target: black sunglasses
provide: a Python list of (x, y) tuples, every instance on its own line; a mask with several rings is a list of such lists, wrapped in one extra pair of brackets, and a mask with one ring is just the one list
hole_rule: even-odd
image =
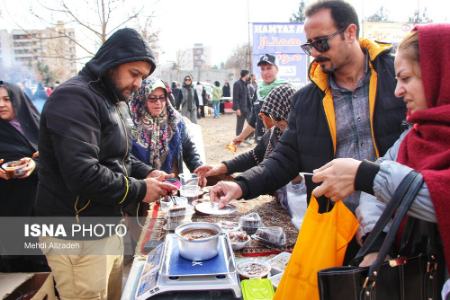
[(328, 41), (335, 36), (345, 31), (346, 30), (338, 30), (336, 32), (324, 37), (319, 38), (313, 41), (305, 43), (306, 44), (301, 45), (302, 50), (308, 55), (311, 55), (311, 51), (313, 47), (314, 48), (319, 52), (325, 52), (329, 50), (330, 48)]

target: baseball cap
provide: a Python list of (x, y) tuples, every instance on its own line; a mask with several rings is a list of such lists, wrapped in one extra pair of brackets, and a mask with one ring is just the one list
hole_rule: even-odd
[(262, 65), (263, 64), (269, 64), (277, 66), (276, 65), (276, 60), (275, 56), (274, 56), (270, 54), (263, 54), (265, 55), (261, 56), (257, 65), (258, 66)]

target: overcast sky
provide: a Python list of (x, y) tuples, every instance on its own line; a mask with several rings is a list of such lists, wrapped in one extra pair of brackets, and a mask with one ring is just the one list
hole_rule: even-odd
[[(166, 61), (175, 60), (175, 52), (179, 49), (191, 48), (194, 43), (201, 43), (211, 48), (212, 64), (219, 64), (226, 60), (234, 48), (245, 43), (248, 39), (248, 22), (288, 22), (293, 13), (297, 11), (300, 0), (159, 0), (124, 0), (122, 8), (117, 11), (118, 15), (128, 7), (145, 3), (146, 13), (155, 12), (155, 17), (152, 24), (154, 28), (160, 31), (160, 46), (162, 53), (161, 60)], [(391, 19), (398, 21), (407, 21), (408, 17), (413, 15), (414, 9), (427, 7), (429, 16), (435, 21), (449, 21), (450, 1), (444, 0), (353, 0), (351, 2), (357, 10), (360, 16), (368, 16), (372, 14), (381, 6), (385, 7)], [(17, 28), (17, 24), (25, 28), (42, 27), (49, 26), (45, 22), (32, 17), (29, 12), (30, 4), (35, 6), (40, 2), (50, 6), (59, 0), (2, 0), (0, 6), (1, 13), (0, 20), (0, 29), (9, 29)], [(77, 6), (79, 10), (84, 12), (86, 5), (82, 0), (65, 0), (68, 4)], [(53, 19), (53, 15), (47, 13), (46, 19)]]

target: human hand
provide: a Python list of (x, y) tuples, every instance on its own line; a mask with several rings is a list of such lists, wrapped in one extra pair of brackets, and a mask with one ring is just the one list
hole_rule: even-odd
[(160, 178), (162, 182), (163, 181), (169, 178), (174, 178), (175, 176), (175, 174), (173, 173), (169, 174), (163, 171), (155, 169), (148, 174), (146, 178)]
[(314, 170), (314, 174), (311, 180), (316, 183), (321, 183), (321, 185), (315, 188), (312, 192), (315, 197), (324, 196), (334, 201), (340, 200), (344, 199), (354, 192), (354, 183), (356, 174), (361, 161), (350, 158), (339, 158), (331, 161), (318, 169)]
[(147, 178), (145, 179), (147, 190), (143, 200), (144, 202), (149, 203), (153, 202), (159, 199), (160, 197), (165, 196), (172, 193), (177, 191), (177, 187), (176, 186), (166, 182), (161, 181), (162, 177), (158, 177), (160, 178)]
[(203, 165), (196, 168), (193, 173), (197, 174), (200, 177), (206, 177), (206, 175), (213, 167), (214, 166), (207, 165)]
[(238, 145), (241, 144), (244, 140), (244, 138), (240, 135), (236, 136), (232, 141), (232, 144)]
[(225, 207), (231, 200), (238, 199), (242, 197), (242, 191), (240, 187), (237, 183), (230, 181), (220, 181), (214, 186), (210, 189), (210, 196), (211, 202), (218, 202), (219, 208)]
[(241, 115), (241, 110), (239, 109), (236, 110), (236, 114), (239, 118)]
[(200, 176), (206, 177), (213, 176), (222, 175), (227, 173), (227, 168), (225, 164), (221, 163), (221, 164), (215, 166), (205, 165), (199, 167), (193, 172)]
[[(9, 177), (6, 172), (3, 168), (0, 168), (0, 178), (5, 180), (9, 180)], [(5, 159), (0, 159), (0, 165), (3, 164), (4, 160)]]
[(199, 180), (198, 185), (203, 188), (204, 187), (207, 185), (207, 178), (203, 176), (199, 176)]

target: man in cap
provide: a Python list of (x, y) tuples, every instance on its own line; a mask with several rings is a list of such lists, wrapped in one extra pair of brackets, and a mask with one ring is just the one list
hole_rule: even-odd
[(258, 116), (262, 105), (272, 89), (287, 82), (281, 79), (277, 79), (278, 71), (278, 67), (276, 63), (276, 56), (269, 54), (265, 54), (261, 56), (257, 65), (260, 69), (262, 80), (258, 85), (254, 99), (252, 99), (253, 103), (253, 107), (252, 112), (248, 119), (248, 123), (239, 135), (237, 132), (237, 137), (232, 141), (235, 143), (239, 143), (246, 139), (252, 132), (256, 130), (255, 135), (255, 139), (259, 142), (264, 132), (264, 127)]
[[(35, 213), (39, 216), (52, 216), (65, 217), (74, 224), (83, 224), (83, 217), (110, 217), (118, 223), (121, 218), (121, 208), (131, 203), (156, 201), (160, 197), (175, 189), (172, 185), (162, 182), (165, 176), (137, 160), (130, 154), (131, 148), (129, 132), (123, 116), (125, 103), (135, 90), (141, 86), (141, 82), (155, 70), (155, 59), (147, 44), (134, 29), (121, 29), (114, 33), (100, 48), (94, 57), (85, 66), (79, 74), (56, 88), (46, 103), (41, 116), (39, 147), (40, 156), (39, 182)], [(123, 242), (118, 234), (89, 235), (90, 241), (81, 240), (81, 236), (73, 236), (69, 234), (66, 239), (78, 240), (80, 248), (75, 255), (48, 249), (44, 251), (56, 283), (56, 287), (61, 299), (120, 299), (122, 278)], [(65, 241), (55, 238), (41, 236), (41, 240), (47, 244)], [(88, 249), (100, 251), (100, 255), (91, 255)]]

